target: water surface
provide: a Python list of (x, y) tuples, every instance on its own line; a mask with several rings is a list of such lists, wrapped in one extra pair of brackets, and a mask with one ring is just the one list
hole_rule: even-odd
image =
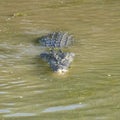
[[(0, 119), (3, 120), (53, 120), (118, 120), (120, 117), (120, 67), (120, 47), (120, 1), (118, 0), (53, 0), (29, 0), (29, 2), (22, 0), (1, 0), (0, 3)], [(39, 59), (39, 54), (45, 50), (36, 42), (37, 38), (53, 31), (66, 31), (74, 35), (75, 39), (74, 45), (67, 50), (76, 53), (75, 58), (68, 73), (62, 76), (53, 73), (46, 63)]]

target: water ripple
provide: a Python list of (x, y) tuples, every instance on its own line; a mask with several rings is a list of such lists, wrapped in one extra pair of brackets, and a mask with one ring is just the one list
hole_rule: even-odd
[(5, 94), (9, 92), (0, 91), (0, 94)]
[(35, 116), (37, 114), (33, 113), (13, 113), (15, 114), (9, 114), (4, 116), (7, 117), (22, 117), (31, 116)]
[(0, 113), (7, 113), (12, 112), (10, 110), (6, 109), (0, 109)]
[(66, 110), (73, 110), (78, 108), (82, 108), (86, 105), (84, 104), (70, 104), (72, 105), (64, 106), (60, 106), (50, 107), (44, 110), (43, 112), (46, 112), (44, 113), (49, 112), (54, 112)]

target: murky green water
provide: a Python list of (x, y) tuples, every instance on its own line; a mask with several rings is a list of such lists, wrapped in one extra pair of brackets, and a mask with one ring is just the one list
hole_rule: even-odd
[[(27, 2), (24, 0), (0, 0), (0, 120), (119, 120), (120, 118), (120, 1), (118, 0), (43, 0), (30, 0)], [(53, 31), (67, 31), (72, 34), (73, 34), (76, 40), (74, 46), (68, 49), (76, 54), (75, 59), (66, 75), (62, 76), (56, 74), (51, 71), (47, 64), (38, 58), (39, 55), (43, 50), (36, 41), (37, 37)]]

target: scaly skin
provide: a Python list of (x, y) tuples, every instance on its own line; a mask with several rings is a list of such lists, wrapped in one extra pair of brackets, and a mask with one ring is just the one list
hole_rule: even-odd
[(48, 47), (52, 47), (57, 48), (67, 47), (72, 44), (74, 40), (72, 35), (69, 35), (66, 31), (65, 33), (63, 32), (54, 32), (52, 33), (51, 33), (40, 38), (39, 41), (40, 42), (42, 46)]
[(39, 41), (43, 47), (44, 46), (49, 48), (52, 49), (47, 52), (44, 52), (40, 54), (40, 57), (49, 64), (51, 68), (54, 72), (63, 73), (67, 72), (67, 71), (69, 67), (71, 62), (72, 62), (75, 55), (74, 53), (64, 52), (61, 50), (63, 47), (67, 47), (72, 44), (74, 40), (71, 34), (70, 36), (66, 31), (65, 33), (63, 32), (55, 32), (51, 33), (40, 38)]
[(62, 50), (55, 51), (51, 50), (50, 52), (47, 52), (40, 54), (40, 56), (44, 61), (48, 62), (48, 63), (53, 71), (61, 73), (67, 72), (68, 67), (69, 67), (71, 62), (72, 62), (75, 55), (74, 53), (64, 52), (60, 51)]

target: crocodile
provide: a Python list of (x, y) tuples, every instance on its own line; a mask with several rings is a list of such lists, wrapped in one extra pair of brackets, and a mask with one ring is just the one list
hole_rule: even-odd
[(63, 73), (67, 72), (71, 62), (72, 62), (75, 55), (74, 53), (70, 52), (64, 52), (61, 50), (53, 51), (55, 50), (50, 50), (49, 52), (45, 52), (40, 54), (40, 57), (49, 64), (51, 68), (54, 72)]
[(41, 37), (39, 40), (40, 44), (43, 46), (47, 47), (60, 48), (67, 47), (71, 45), (72, 45), (72, 44), (74, 40), (73, 36), (69, 34), (66, 32), (55, 32), (51, 33)]
[(50, 67), (54, 72), (63, 73), (67, 72), (70, 65), (74, 58), (75, 54), (71, 52), (65, 52), (61, 49), (64, 47), (67, 47), (73, 44), (74, 39), (72, 35), (70, 35), (66, 32), (53, 32), (41, 37), (39, 40), (40, 44), (45, 47), (48, 48), (50, 48), (50, 50), (46, 52), (46, 51), (40, 54), (40, 58), (45, 61), (50, 65)]

